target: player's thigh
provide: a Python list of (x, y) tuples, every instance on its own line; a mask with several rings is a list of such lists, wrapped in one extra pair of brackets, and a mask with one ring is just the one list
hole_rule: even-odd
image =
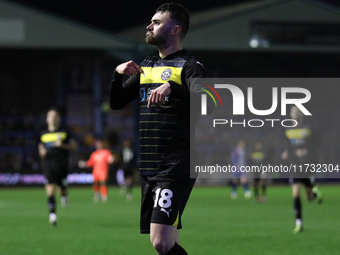
[(56, 186), (56, 184), (54, 183), (48, 183), (45, 185), (46, 195), (49, 196), (53, 196), (55, 192)]
[(240, 180), (242, 185), (247, 183), (248, 181), (247, 176), (246, 175), (242, 175), (241, 179)]
[(299, 197), (300, 196), (301, 188), (301, 184), (299, 183), (292, 183), (291, 185), (292, 191), (292, 195), (295, 199), (295, 197)]
[(306, 196), (307, 200), (312, 201), (315, 197), (313, 192), (312, 187), (308, 187), (304, 188), (306, 189)]

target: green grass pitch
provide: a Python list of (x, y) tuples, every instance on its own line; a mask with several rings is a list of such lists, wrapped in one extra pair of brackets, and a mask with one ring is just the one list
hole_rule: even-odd
[[(332, 255), (339, 254), (340, 246), (340, 191), (339, 186), (320, 186), (325, 199), (322, 205), (307, 201), (303, 198), (303, 214), (305, 231), (295, 236), (292, 232), (294, 225), (294, 219), (290, 187), (286, 186), (268, 186), (268, 203), (256, 203), (253, 199), (247, 200), (243, 198), (241, 188), (237, 200), (230, 199), (230, 187), (195, 187), (183, 216), (183, 228), (180, 232), (181, 245), (186, 249), (189, 254), (202, 255), (216, 254), (287, 255), (305, 254), (312, 255)], [(48, 213), (45, 194), (43, 187), (29, 188), (0, 188), (0, 255), (7, 255), (72, 255), (76, 254), (89, 255), (97, 254), (132, 255), (156, 254), (149, 240), (149, 235), (139, 235), (139, 219), (140, 197), (139, 187), (135, 187), (133, 200), (128, 202), (119, 197), (119, 191), (117, 187), (109, 187), (109, 201), (105, 204), (92, 204), (92, 187), (70, 187), (70, 206), (62, 209), (58, 201), (57, 213), (58, 217), (58, 226), (54, 227), (48, 224)]]

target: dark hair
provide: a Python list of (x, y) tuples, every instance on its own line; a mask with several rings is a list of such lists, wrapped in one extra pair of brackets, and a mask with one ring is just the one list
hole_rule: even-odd
[(60, 111), (55, 107), (51, 107), (47, 110), (46, 114), (51, 111), (56, 111), (60, 116)]
[(170, 16), (170, 18), (178, 22), (178, 23), (182, 28), (182, 32), (181, 30), (182, 39), (187, 33), (189, 28), (190, 20), (190, 16), (188, 11), (185, 7), (180, 4), (171, 2), (172, 3), (165, 3), (156, 9), (156, 13), (159, 12), (168, 12)]

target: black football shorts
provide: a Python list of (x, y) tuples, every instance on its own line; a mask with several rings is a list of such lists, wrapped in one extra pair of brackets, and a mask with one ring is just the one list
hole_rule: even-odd
[(49, 184), (56, 184), (63, 188), (66, 188), (67, 186), (67, 180), (68, 170), (67, 165), (62, 164), (62, 165), (50, 163), (49, 163), (45, 165), (44, 169), (44, 173), (46, 181)]
[(156, 223), (160, 224), (171, 225), (180, 229), (182, 228), (181, 217), (193, 187), (196, 179), (192, 179), (189, 175), (184, 175), (173, 173), (164, 173), (153, 176), (141, 176), (142, 201), (141, 204), (140, 233), (145, 234), (150, 233), (150, 223)]
[(304, 185), (305, 187), (312, 188), (315, 186), (315, 178), (313, 177), (309, 177), (311, 178), (290, 178), (289, 180), (290, 184), (296, 184), (300, 183)]

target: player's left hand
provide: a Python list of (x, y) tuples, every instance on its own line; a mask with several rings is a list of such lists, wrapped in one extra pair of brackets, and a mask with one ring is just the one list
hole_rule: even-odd
[(296, 149), (295, 153), (298, 158), (300, 158), (305, 157), (308, 153), (308, 149), (304, 148), (303, 149), (299, 148), (301, 149)]
[(156, 104), (158, 106), (165, 103), (165, 97), (169, 95), (171, 92), (171, 87), (169, 82), (167, 82), (153, 90), (148, 101), (147, 107), (149, 108), (152, 103)]
[(78, 167), (81, 168), (85, 168), (86, 166), (86, 161), (82, 160), (79, 160), (78, 163)]
[(40, 143), (38, 147), (40, 157), (43, 158), (45, 158), (47, 154), (47, 150), (44, 145)]
[(55, 142), (55, 147), (61, 147), (62, 145), (62, 141), (58, 140)]
[(60, 134), (57, 135), (57, 140), (56, 140), (54, 145), (56, 146), (54, 147), (61, 147), (62, 145), (62, 139)]

